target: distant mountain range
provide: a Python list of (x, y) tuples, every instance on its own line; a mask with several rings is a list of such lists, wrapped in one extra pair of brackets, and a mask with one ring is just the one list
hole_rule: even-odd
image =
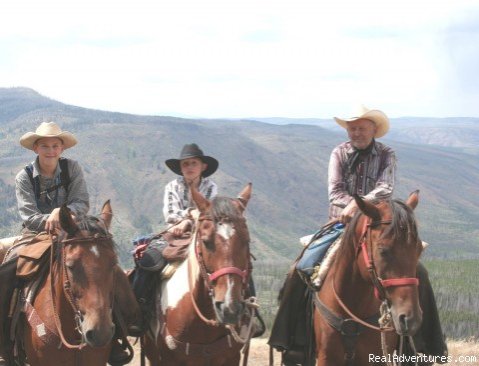
[[(18, 140), (23, 133), (34, 130), (42, 121), (52, 120), (78, 136), (79, 144), (64, 154), (79, 161), (84, 168), (92, 203), (92, 213), (97, 213), (104, 200), (111, 198), (115, 214), (113, 232), (120, 246), (123, 260), (128, 261), (129, 241), (136, 235), (160, 230), (163, 226), (161, 215), (164, 185), (176, 176), (165, 167), (164, 160), (177, 156), (185, 143), (197, 142), (206, 153), (220, 160), (220, 170), (213, 176), (220, 187), (220, 194), (235, 196), (247, 182), (253, 182), (254, 195), (247, 210), (248, 222), (253, 240), (253, 254), (260, 258), (294, 258), (300, 250), (298, 237), (311, 233), (327, 220), (327, 166), (330, 153), (334, 146), (346, 139), (346, 134), (332, 120), (310, 119), (282, 119), (215, 120), (131, 115), (70, 106), (47, 98), (28, 88), (0, 88), (0, 236), (16, 235), (20, 227), (15, 205), (13, 184), (16, 173), (34, 158), (34, 154), (20, 147)], [(422, 238), (431, 243), (426, 255), (438, 258), (479, 257), (479, 163), (479, 118), (452, 118), (440, 119), (411, 117), (391, 120), (392, 130), (383, 141), (396, 149), (399, 163), (396, 197), (405, 198), (410, 191), (421, 189), (421, 199), (417, 213)]]

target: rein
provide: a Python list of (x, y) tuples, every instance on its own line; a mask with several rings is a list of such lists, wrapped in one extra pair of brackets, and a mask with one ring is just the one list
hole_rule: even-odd
[[(76, 349), (80, 350), (87, 344), (84, 339), (81, 329), (82, 316), (71, 291), (71, 282), (68, 276), (65, 260), (65, 253), (64, 246), (75, 243), (88, 242), (99, 242), (111, 240), (112, 235), (101, 236), (97, 234), (87, 237), (66, 239), (62, 241), (55, 240), (51, 235), (52, 247), (50, 254), (50, 278), (51, 296), (54, 321), (63, 345), (69, 349)], [(70, 305), (75, 315), (76, 329), (82, 338), (80, 344), (72, 344), (65, 339), (61, 322), (55, 302), (55, 287), (54, 270), (53, 266), (55, 262), (61, 270), (64, 293), (66, 298)], [(61, 249), (61, 263), (56, 262), (54, 260), (54, 243)]]
[[(212, 299), (214, 295), (214, 287), (213, 282), (222, 276), (230, 274), (239, 276), (242, 278), (243, 290), (246, 288), (251, 270), (251, 264), (249, 264), (248, 269), (243, 270), (232, 266), (224, 267), (211, 273), (209, 273), (204, 262), (203, 255), (200, 248), (200, 241), (198, 237), (199, 233), (199, 223), (202, 221), (215, 221), (208, 215), (200, 215), (195, 221), (195, 230), (192, 241), (194, 246), (196, 259), (199, 265), (200, 270), (200, 274), (203, 279), (208, 291), (208, 294)], [(190, 297), (196, 312), (201, 319), (206, 323), (213, 326), (219, 326), (219, 321), (206, 318), (198, 307), (193, 295), (193, 285), (191, 276), (189, 276)], [(246, 304), (253, 303), (255, 301), (247, 301)], [(248, 251), (248, 257), (250, 257), (249, 249)]]
[[(364, 320), (355, 315), (342, 301), (335, 288), (334, 276), (331, 285), (334, 296), (340, 307), (350, 316), (350, 320), (336, 315), (323, 304), (321, 303), (317, 291), (314, 299), (316, 306), (320, 312), (327, 320), (329, 324), (343, 335), (346, 348), (346, 358), (348, 365), (353, 363), (354, 356), (354, 347), (355, 341), (350, 339), (359, 336), (360, 332), (349, 336), (339, 329), (337, 324), (342, 324), (347, 321), (353, 321), (363, 326), (381, 332), (381, 344), (384, 356), (388, 354), (385, 336), (385, 332), (395, 331), (394, 327), (390, 326), (391, 322), (391, 312), (388, 301), (386, 297), (386, 288), (390, 287), (405, 286), (418, 286), (419, 282), (418, 278), (402, 278), (382, 279), (377, 273), (372, 254), (372, 228), (382, 225), (388, 225), (392, 223), (392, 220), (385, 220), (373, 221), (369, 218), (364, 222), (361, 233), (356, 255), (359, 255), (359, 251), (362, 251), (362, 256), (368, 271), (371, 282), (374, 288), (375, 297), (382, 302), (380, 308), (379, 327), (370, 323), (371, 318)], [(401, 335), (401, 349), (404, 342), (404, 336)], [(413, 347), (412, 338), (408, 336), (409, 341)]]
[[(199, 223), (202, 221), (215, 221), (208, 215), (199, 215), (195, 221), (195, 229), (192, 240), (195, 252), (195, 257), (198, 263), (201, 275), (208, 291), (209, 298), (213, 299), (214, 293), (214, 287), (213, 282), (222, 276), (229, 274), (237, 275), (241, 277), (244, 291), (248, 283), (249, 276), (251, 271), (251, 262), (248, 266), (248, 269), (242, 270), (236, 267), (231, 266), (222, 268), (210, 274), (206, 267), (200, 247), (200, 241), (198, 237), (199, 233)], [(252, 297), (244, 301), (247, 308), (251, 308), (251, 314), (249, 323), (247, 329), (247, 334), (244, 338), (237, 332), (234, 326), (226, 325), (225, 328), (229, 330), (235, 342), (241, 344), (248, 343), (251, 335), (255, 311), (259, 306), (256, 302), (256, 298)], [(189, 275), (188, 277), (190, 298), (196, 313), (201, 320), (207, 324), (216, 327), (221, 326), (217, 319), (208, 319), (201, 311), (198, 306), (193, 294), (193, 279), (191, 275), (191, 260), (188, 264)], [(248, 247), (248, 256), (250, 259), (251, 255)], [(243, 207), (243, 204), (240, 200), (239, 202)]]
[(386, 297), (385, 288), (411, 285), (418, 286), (420, 281), (416, 278), (403, 278), (381, 279), (377, 273), (372, 255), (372, 247), (371, 228), (382, 224), (388, 225), (393, 222), (390, 220), (372, 221), (368, 218), (364, 223), (360, 241), (360, 248), (362, 251), (364, 261), (370, 275), (371, 280), (375, 288), (375, 295), (378, 300), (385, 301)]

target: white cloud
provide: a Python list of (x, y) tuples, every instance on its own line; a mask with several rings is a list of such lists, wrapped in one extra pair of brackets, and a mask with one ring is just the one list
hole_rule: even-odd
[[(469, 96), (479, 94), (477, 85), (468, 84), (469, 97), (463, 98), (461, 87), (467, 76), (451, 81), (450, 69), (460, 69), (467, 58), (451, 59), (443, 37), (451, 24), (460, 24), (470, 11), (479, 8), (473, 1), (361, 1), (339, 0), (326, 2), (309, 0), (292, 1), (252, 0), (240, 1), (208, 0), (200, 2), (191, 0), (147, 1), (59, 1), (7, 0), (0, 15), (0, 76), (3, 86), (26, 85), (54, 99), (86, 107), (145, 114), (182, 114), (202, 116), (306, 116), (329, 117), (341, 110), (350, 110), (350, 104), (359, 101), (380, 107), (394, 115), (453, 115), (466, 110), (469, 115), (479, 115), (479, 111)], [(443, 80), (456, 83), (452, 95), (443, 90), (448, 87)], [(467, 55), (471, 52), (464, 43), (457, 53)], [(470, 34), (455, 34), (457, 45)]]

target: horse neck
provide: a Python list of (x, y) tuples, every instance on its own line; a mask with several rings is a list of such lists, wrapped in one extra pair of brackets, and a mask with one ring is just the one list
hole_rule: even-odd
[[(55, 302), (51, 305), (52, 312), (56, 311), (62, 325), (63, 330), (66, 335), (72, 334), (76, 334), (75, 327), (73, 320), (75, 315), (72, 307), (69, 301), (65, 292), (64, 285), (63, 269), (61, 261), (54, 264), (54, 270), (49, 273), (46, 282), (50, 288), (51, 278), (53, 275), (54, 285), (53, 284), (54, 292), (52, 300)], [(51, 291), (51, 287), (50, 289), (49, 294)]]
[(361, 256), (361, 253), (356, 253), (355, 248), (353, 243), (342, 242), (342, 246), (348, 246), (348, 250), (338, 254), (343, 254), (338, 256), (336, 262), (327, 278), (328, 286), (334, 286), (336, 292), (345, 305), (359, 315), (371, 315), (371, 308), (376, 306), (377, 301), (374, 296), (374, 289), (370, 281), (366, 279), (362, 276), (357, 263), (357, 256)]

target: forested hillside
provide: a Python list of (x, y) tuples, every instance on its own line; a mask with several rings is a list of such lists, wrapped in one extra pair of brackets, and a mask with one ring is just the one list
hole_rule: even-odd
[[(116, 215), (114, 232), (121, 246), (125, 246), (133, 236), (162, 229), (161, 207), (164, 184), (175, 177), (164, 165), (165, 159), (177, 156), (184, 143), (198, 142), (205, 152), (218, 158), (221, 166), (215, 176), (222, 194), (234, 195), (248, 182), (253, 182), (254, 196), (248, 209), (249, 225), (253, 234), (255, 254), (260, 257), (293, 258), (296, 254), (295, 246), (298, 237), (309, 233), (327, 220), (327, 165), (330, 152), (334, 146), (345, 139), (344, 131), (337, 132), (311, 125), (276, 125), (252, 121), (192, 120), (168, 117), (138, 116), (92, 110), (62, 104), (43, 97), (29, 88), (0, 89), (0, 132), (2, 140), (0, 147), (0, 201), (4, 209), (1, 215), (0, 236), (18, 233), (19, 224), (15, 225), (15, 203), (13, 199), (14, 176), (23, 166), (34, 158), (34, 154), (20, 147), (18, 140), (23, 133), (34, 130), (41, 121), (53, 120), (78, 136), (79, 144), (65, 155), (80, 161), (84, 168), (91, 196), (93, 214), (97, 212), (104, 200), (111, 199)], [(447, 147), (409, 144), (392, 140), (384, 140), (396, 149), (399, 165), (396, 197), (402, 198), (415, 189), (421, 189), (421, 200), (417, 213), (423, 239), (432, 243), (428, 255), (435, 257), (478, 257), (479, 239), (477, 223), (479, 219), (479, 198), (476, 192), (479, 179), (478, 156)], [(401, 128), (392, 121), (392, 131)]]
[[(29, 88), (0, 89), (0, 237), (15, 235), (21, 230), (14, 193), (15, 174), (34, 158), (33, 153), (19, 146), (18, 140), (25, 132), (32, 131), (43, 121), (53, 120), (78, 136), (79, 144), (64, 154), (79, 161), (83, 166), (91, 197), (91, 213), (97, 214), (103, 202), (111, 198), (115, 216), (112, 231), (119, 246), (122, 265), (131, 267), (130, 242), (136, 235), (159, 231), (163, 226), (161, 211), (164, 185), (175, 176), (164, 165), (165, 159), (177, 157), (184, 143), (197, 142), (208, 155), (215, 156), (221, 163), (215, 178), (223, 195), (235, 196), (247, 182), (253, 182), (253, 196), (247, 209), (248, 223), (252, 236), (252, 252), (259, 259), (254, 269), (264, 313), (270, 322), (276, 306), (274, 301), (289, 262), (300, 252), (298, 238), (314, 231), (327, 220), (327, 165), (331, 149), (347, 137), (343, 130), (311, 124), (274, 124), (255, 121), (205, 120), (129, 115), (70, 106), (45, 98)], [(420, 202), (416, 211), (422, 239), (430, 243), (425, 255), (437, 295), (447, 334), (453, 337), (470, 336), (478, 329), (477, 309), (479, 292), (475, 280), (479, 275), (479, 197), (478, 193), (479, 171), (478, 156), (470, 146), (442, 146), (438, 143), (425, 144), (435, 140), (426, 136), (412, 137), (410, 144), (405, 137), (409, 132), (400, 129), (407, 125), (411, 130), (414, 118), (405, 124), (393, 119), (391, 132), (384, 141), (395, 149), (398, 157), (398, 169), (396, 197), (405, 199), (410, 191), (421, 189)], [(469, 141), (475, 137), (479, 120), (467, 120)], [(444, 120), (438, 120), (438, 128), (443, 128)], [(470, 261), (458, 261), (466, 257)]]

